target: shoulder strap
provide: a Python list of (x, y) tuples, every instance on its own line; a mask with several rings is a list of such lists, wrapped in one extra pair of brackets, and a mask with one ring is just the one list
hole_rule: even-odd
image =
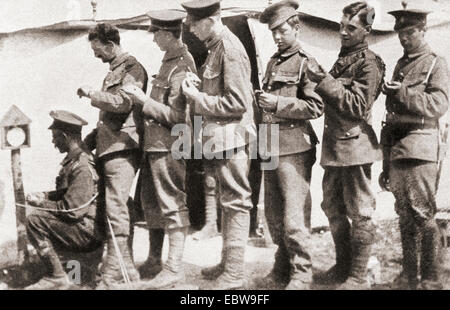
[(429, 79), (431, 75), (432, 71), (434, 68), (436, 64), (437, 60), (437, 55), (433, 60), (429, 70), (425, 79), (422, 83), (425, 85), (428, 84)]
[(169, 86), (171, 78), (174, 73), (178, 67), (178, 65), (177, 65), (169, 72), (167, 80)]
[(304, 64), (307, 58), (306, 57), (302, 57), (302, 60), (300, 65), (299, 72), (298, 81), (301, 81), (301, 77), (303, 69)]

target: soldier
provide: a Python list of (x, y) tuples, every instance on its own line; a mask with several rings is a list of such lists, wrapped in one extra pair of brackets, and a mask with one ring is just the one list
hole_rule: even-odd
[[(186, 235), (190, 226), (188, 210), (186, 206), (186, 164), (183, 158), (179, 158), (171, 152), (172, 146), (178, 137), (170, 135), (174, 125), (179, 124), (189, 125), (187, 109), (185, 96), (181, 92), (181, 84), (188, 72), (196, 73), (195, 63), (185, 44), (181, 41), (182, 19), (187, 15), (183, 12), (172, 10), (148, 12), (151, 22), (149, 31), (154, 33), (154, 41), (165, 54), (158, 74), (152, 82), (152, 89), (149, 99), (142, 90), (134, 85), (125, 85), (122, 89), (133, 98), (134, 103), (141, 106), (144, 117), (145, 130), (144, 139), (145, 162), (142, 167), (142, 182), (141, 199), (145, 212), (150, 234), (154, 228), (162, 227), (169, 236), (169, 250), (168, 259), (157, 276), (144, 285), (150, 289), (166, 288), (175, 284), (183, 278), (183, 274), (181, 265)], [(150, 244), (155, 250), (144, 265), (148, 269), (152, 269), (161, 264), (161, 256), (164, 234), (162, 234), (161, 239), (151, 238)]]
[(321, 98), (314, 90), (316, 85), (306, 78), (306, 65), (310, 56), (303, 51), (298, 40), (300, 21), (296, 10), (300, 4), (294, 0), (284, 0), (267, 7), (261, 15), (260, 22), (267, 23), (278, 49), (268, 63), (263, 84), (264, 92), (260, 93), (258, 103), (262, 111), (262, 122), (269, 124), (277, 124), (279, 128), (279, 150), (275, 153), (271, 150), (273, 156), (278, 156), (278, 168), (264, 171), (265, 201), (265, 214), (272, 238), (278, 249), (275, 255), (275, 263), (272, 270), (267, 276), (256, 281), (258, 287), (273, 287), (286, 286), (286, 289), (308, 289), (312, 278), (311, 248), (309, 242), (309, 229), (305, 216), (311, 207), (310, 186), (312, 167), (315, 161), (315, 145), (318, 140), (309, 120), (320, 117), (323, 112), (323, 103)]
[(420, 256), (420, 282), (422, 289), (443, 289), (439, 277), (438, 255), (440, 246), (440, 235), (435, 218), (438, 168), (439, 161), (443, 160), (445, 149), (442, 144), (438, 121), (448, 110), (448, 73), (445, 59), (435, 54), (426, 42), (424, 37), (426, 30), (426, 17), (429, 12), (407, 9), (388, 12), (396, 18), (395, 27), (405, 54), (398, 60), (391, 82), (386, 82), (383, 86), (383, 91), (386, 95), (386, 123), (382, 131), (382, 143), (384, 148), (385, 162), (383, 173), (396, 199), (395, 209), (399, 216), (399, 223), (402, 242), (403, 258), (403, 272), (393, 281), (393, 288), (406, 288), (415, 289), (419, 288), (418, 269), (419, 265), (418, 256)]
[(99, 121), (96, 128), (85, 140), (90, 150), (96, 149), (96, 156), (101, 174), (101, 198), (105, 200), (107, 218), (111, 224), (113, 232), (108, 230), (108, 250), (103, 265), (102, 280), (98, 289), (110, 288), (121, 280), (122, 276), (114, 249), (112, 232), (117, 239), (118, 245), (131, 281), (136, 281), (140, 278), (133, 261), (128, 243), (130, 228), (130, 220), (127, 202), (134, 177), (139, 165), (140, 156), (139, 145), (139, 137), (136, 126), (141, 124), (140, 111), (132, 106), (132, 101), (124, 92), (120, 90), (123, 85), (132, 83), (146, 91), (147, 81), (147, 74), (144, 68), (134, 57), (123, 51), (120, 45), (120, 36), (117, 28), (109, 24), (101, 23), (90, 30), (88, 37), (95, 56), (110, 64), (110, 70), (104, 80), (101, 91), (95, 91), (91, 86), (83, 86), (78, 89), (78, 96), (91, 98), (91, 105), (99, 109)]
[(249, 141), (257, 136), (254, 122), (253, 107), (254, 98), (252, 90), (250, 61), (240, 40), (222, 23), (220, 13), (220, 0), (197, 0), (181, 3), (188, 13), (186, 23), (192, 33), (206, 44), (208, 56), (201, 70), (201, 82), (200, 91), (196, 86), (194, 78), (186, 78), (182, 84), (183, 92), (190, 101), (195, 114), (203, 118), (203, 134), (200, 138), (203, 144), (203, 152), (206, 158), (211, 158), (218, 190), (218, 202), (222, 210), (222, 226), (223, 242), (221, 262), (216, 266), (202, 270), (202, 275), (208, 279), (215, 279), (211, 286), (215, 289), (234, 289), (244, 286), (244, 260), (245, 248), (249, 232), (249, 211), (252, 207), (251, 192), (248, 176), (250, 163), (249, 154)]
[[(375, 12), (366, 2), (356, 2), (344, 7), (340, 26), (341, 48), (338, 59), (329, 73), (322, 71), (313, 63), (309, 61), (307, 73), (311, 80), (318, 83), (315, 91), (322, 96), (325, 104), (325, 116), (321, 164), (324, 168), (322, 208), (328, 218), (330, 227), (336, 250), (336, 265), (326, 272), (318, 276), (317, 282), (343, 283), (338, 289), (369, 289), (370, 285), (367, 280), (367, 265), (375, 235), (376, 228), (371, 218), (376, 205), (375, 197), (371, 187), (371, 166), (373, 162), (381, 159), (381, 151), (372, 124), (372, 107), (380, 92), (385, 70), (384, 62), (369, 49), (366, 38), (370, 32)], [(352, 221), (350, 226), (349, 217)]]
[(49, 209), (50, 211), (36, 209), (28, 216), (26, 226), (28, 238), (48, 270), (48, 274), (38, 282), (26, 288), (32, 290), (67, 289), (71, 286), (69, 281), (56, 251), (66, 250), (79, 252), (84, 251), (92, 251), (99, 248), (103, 244), (104, 236), (96, 219), (101, 216), (96, 207), (97, 185), (98, 177), (94, 167), (92, 155), (82, 149), (81, 132), (82, 127), (88, 123), (80, 117), (70, 112), (60, 110), (51, 112), (50, 116), (54, 119), (53, 124), (48, 128), (52, 130), (52, 142), (59, 152), (68, 154), (61, 163), (62, 167), (56, 180), (56, 191), (35, 193), (27, 195), (27, 204), (35, 207)]

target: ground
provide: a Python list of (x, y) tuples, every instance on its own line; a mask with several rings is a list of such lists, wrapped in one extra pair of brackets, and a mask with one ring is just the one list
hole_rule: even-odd
[[(379, 261), (380, 271), (377, 275), (376, 268), (370, 268), (369, 274), (376, 282), (373, 289), (388, 289), (387, 284), (395, 278), (401, 271), (401, 245), (397, 218), (378, 221), (377, 240), (373, 248), (373, 257)], [(208, 288), (209, 282), (200, 277), (200, 271), (204, 267), (213, 265), (220, 261), (221, 240), (220, 236), (206, 240), (198, 241), (189, 236), (186, 242), (184, 257), (185, 273), (185, 281), (174, 289), (196, 289), (200, 286)], [(276, 249), (275, 245), (265, 246), (262, 239), (252, 239), (248, 245), (245, 258), (246, 264), (246, 275), (247, 283), (245, 289), (255, 289), (253, 280), (268, 273), (272, 266), (274, 253)], [(314, 273), (326, 270), (334, 264), (334, 246), (330, 232), (325, 229), (317, 231), (312, 234), (312, 241), (314, 245), (312, 256)], [(147, 230), (137, 227), (135, 236), (134, 253), (137, 265), (141, 264), (145, 259), (148, 251)], [(447, 247), (443, 252), (442, 279), (445, 290), (450, 289), (450, 266), (448, 262), (450, 257), (450, 252)], [(163, 252), (164, 260), (167, 256), (167, 236)], [(15, 274), (23, 276), (25, 273), (9, 270), (10, 276)], [(313, 289), (332, 289), (332, 287), (319, 286), (315, 285)], [(0, 277), (4, 281), (8, 282), (5, 272)], [(10, 288), (21, 288), (10, 284)], [(5, 283), (2, 288), (6, 288)]]

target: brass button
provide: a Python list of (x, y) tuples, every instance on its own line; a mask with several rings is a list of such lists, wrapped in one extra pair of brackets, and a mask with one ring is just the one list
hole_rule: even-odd
[(324, 127), (327, 128), (328, 128), (328, 125), (325, 124)]
[(294, 124), (290, 124), (290, 127), (293, 128), (294, 126)]

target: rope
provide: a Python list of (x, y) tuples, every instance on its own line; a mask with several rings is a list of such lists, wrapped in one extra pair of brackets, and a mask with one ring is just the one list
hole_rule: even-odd
[(111, 234), (114, 247), (118, 259), (121, 272), (128, 289), (132, 289), (129, 278), (128, 273), (126, 269), (126, 267), (118, 245), (117, 240), (113, 231), (111, 223), (109, 219), (109, 217), (106, 217)]
[(77, 211), (82, 209), (88, 206), (98, 197), (98, 193), (96, 193), (88, 202), (79, 207), (73, 209), (63, 210), (57, 210), (49, 208), (37, 207), (29, 205), (24, 204), (16, 203), (16, 206), (23, 208), (30, 208), (35, 210), (50, 211), (60, 213), (67, 213)]

